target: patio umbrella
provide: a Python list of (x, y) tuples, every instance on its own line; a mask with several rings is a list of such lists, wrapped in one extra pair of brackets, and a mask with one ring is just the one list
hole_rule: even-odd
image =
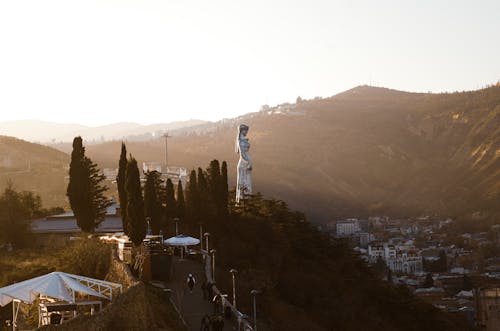
[(167, 239), (163, 242), (168, 245), (173, 246), (190, 246), (197, 245), (201, 242), (200, 241), (199, 239), (184, 235), (181, 234)]
[[(164, 241), (165, 244), (172, 246), (183, 247), (197, 245), (200, 243), (200, 240), (192, 237), (180, 234), (176, 236), (169, 238)], [(181, 248), (181, 259), (183, 259), (183, 251)]]

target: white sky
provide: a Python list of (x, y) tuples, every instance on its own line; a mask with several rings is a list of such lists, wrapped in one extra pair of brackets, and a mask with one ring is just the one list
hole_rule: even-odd
[(165, 122), (193, 118), (216, 120), (258, 110), (262, 104), (274, 105), (300, 97), (329, 96), (357, 85), (369, 84), (413, 91), (449, 91), (475, 89), (500, 80), (500, 1), (316, 1), (162, 0), (158, 1), (138, 0), (60, 0), (0, 0), (0, 120), (33, 119), (94, 125), (123, 121), (144, 123)]

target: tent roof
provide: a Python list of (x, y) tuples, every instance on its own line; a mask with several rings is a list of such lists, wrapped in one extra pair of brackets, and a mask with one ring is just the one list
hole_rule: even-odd
[(48, 274), (24, 281), (8, 286), (0, 288), (0, 306), (4, 306), (15, 300), (19, 300), (26, 303), (31, 303), (40, 295), (44, 295), (49, 297), (74, 303), (73, 294), (76, 292), (108, 299), (101, 291), (93, 289), (95, 286), (113, 289), (118, 288), (122, 288), (120, 284), (113, 283), (96, 279), (60, 272), (53, 272)]
[(198, 245), (200, 242), (200, 240), (189, 236), (186, 236), (181, 234), (176, 236), (165, 240), (164, 242), (169, 245), (174, 246), (187, 246)]

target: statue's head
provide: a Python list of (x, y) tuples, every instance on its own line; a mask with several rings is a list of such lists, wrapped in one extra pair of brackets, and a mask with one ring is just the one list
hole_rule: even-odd
[(239, 133), (243, 135), (244, 136), (246, 136), (248, 132), (249, 128), (249, 126), (244, 124), (240, 124), (239, 129)]
[(239, 153), (240, 151), (239, 145), (241, 138), (241, 136), (245, 137), (247, 135), (249, 128), (249, 126), (244, 124), (240, 124), (238, 128), (238, 136), (237, 134), (235, 145), (235, 149), (236, 153)]

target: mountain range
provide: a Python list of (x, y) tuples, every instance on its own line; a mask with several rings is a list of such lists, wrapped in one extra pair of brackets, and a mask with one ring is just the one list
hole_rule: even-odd
[(45, 143), (60, 143), (71, 142), (74, 137), (78, 135), (85, 137), (86, 141), (90, 143), (100, 142), (108, 140), (124, 139), (133, 140), (148, 140), (167, 131), (170, 132), (204, 124), (209, 122), (198, 120), (191, 120), (145, 125), (129, 122), (122, 122), (99, 126), (91, 127), (78, 124), (70, 124), (33, 120), (21, 120), (17, 121), (0, 122), (0, 135), (12, 136), (29, 141)]
[[(250, 125), (249, 135), (254, 166), (253, 175), (254, 190), (287, 201), (293, 208), (304, 211), (314, 221), (323, 222), (341, 217), (377, 215), (406, 216), (432, 215), (455, 216), (480, 212), (489, 215), (500, 215), (500, 85), (474, 91), (436, 94), (428, 93), (412, 93), (370, 86), (360, 86), (328, 98), (318, 98), (283, 104), (273, 107), (263, 107), (261, 111), (214, 123), (202, 123), (173, 133), (169, 143), (169, 164), (190, 169), (205, 165), (212, 159), (228, 160), (231, 185), (235, 184), (237, 156), (234, 147), (238, 124), (243, 123)], [(140, 161), (164, 161), (164, 140), (156, 137), (146, 140), (126, 139), (128, 151)], [(87, 154), (102, 167), (117, 168), (121, 140), (87, 144)], [(70, 152), (71, 143), (53, 145), (66, 153)]]

